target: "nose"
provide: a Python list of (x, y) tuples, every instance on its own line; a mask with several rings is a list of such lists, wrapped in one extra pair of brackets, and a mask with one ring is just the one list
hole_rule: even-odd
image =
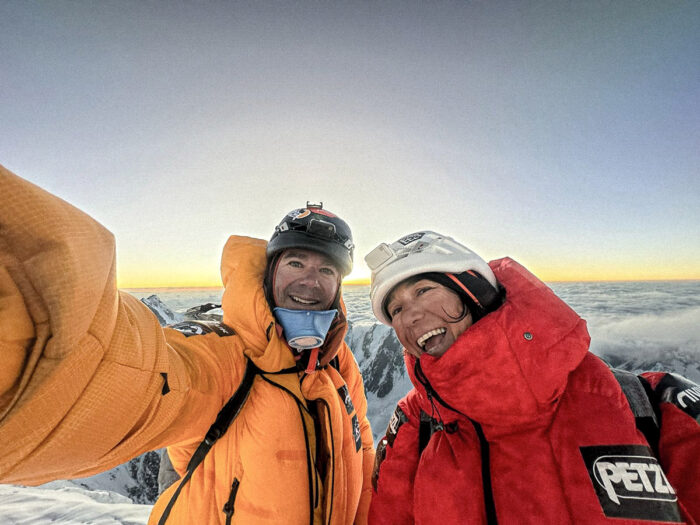
[(418, 305), (413, 302), (409, 302), (404, 308), (403, 315), (404, 321), (409, 325), (413, 324), (420, 320), (423, 316), (423, 309)]
[(304, 269), (303, 274), (300, 279), (300, 283), (306, 286), (313, 287), (320, 286), (319, 279), (319, 273), (317, 269), (309, 267)]

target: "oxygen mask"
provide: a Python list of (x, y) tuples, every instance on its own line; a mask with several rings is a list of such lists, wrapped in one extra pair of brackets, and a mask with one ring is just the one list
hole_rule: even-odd
[(273, 312), (277, 320), (284, 330), (284, 335), (289, 345), (299, 353), (308, 350), (320, 347), (324, 342), (330, 327), (337, 313), (336, 309), (323, 311), (309, 310), (295, 310), (278, 307), (274, 307)]

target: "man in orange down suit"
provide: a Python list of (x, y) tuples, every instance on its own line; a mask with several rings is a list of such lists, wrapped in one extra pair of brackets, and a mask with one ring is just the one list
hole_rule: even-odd
[[(370, 478), (374, 452), (362, 379), (354, 357), (343, 340), (348, 326), (339, 283), (352, 267), (353, 244), (350, 229), (344, 221), (317, 205), (295, 210), (286, 215), (269, 241), (231, 235), (223, 251), (221, 270), (225, 289), (222, 300), (223, 323), (187, 322), (164, 329), (145, 305), (115, 287), (115, 242), (111, 233), (84, 213), (0, 166), (0, 483), (39, 484), (58, 478), (85, 477), (110, 468), (142, 453), (167, 446), (171, 461), (182, 478), (165, 491), (156, 503), (148, 523), (189, 524), (365, 524), (371, 491)], [(228, 429), (220, 420), (233, 420)]]

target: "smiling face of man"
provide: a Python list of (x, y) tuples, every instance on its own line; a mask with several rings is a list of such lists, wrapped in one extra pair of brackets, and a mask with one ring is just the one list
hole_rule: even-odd
[(290, 249), (284, 251), (281, 255), (276, 268), (273, 283), (273, 293), (276, 306), (289, 309), (304, 310), (326, 310), (330, 308), (334, 301), (339, 289), (341, 278), (339, 270), (329, 258), (317, 252), (304, 249)]

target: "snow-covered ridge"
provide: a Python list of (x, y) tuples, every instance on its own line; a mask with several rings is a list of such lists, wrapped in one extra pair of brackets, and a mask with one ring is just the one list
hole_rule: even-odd
[(171, 325), (182, 321), (186, 318), (184, 315), (175, 312), (168, 307), (156, 294), (140, 299), (153, 313), (157, 318), (161, 326)]
[(0, 523), (11, 525), (78, 524), (103, 525), (146, 525), (152, 505), (135, 504), (127, 497), (114, 492), (102, 490), (88, 490), (66, 481), (57, 481), (38, 487), (22, 487), (10, 485), (0, 485)]

